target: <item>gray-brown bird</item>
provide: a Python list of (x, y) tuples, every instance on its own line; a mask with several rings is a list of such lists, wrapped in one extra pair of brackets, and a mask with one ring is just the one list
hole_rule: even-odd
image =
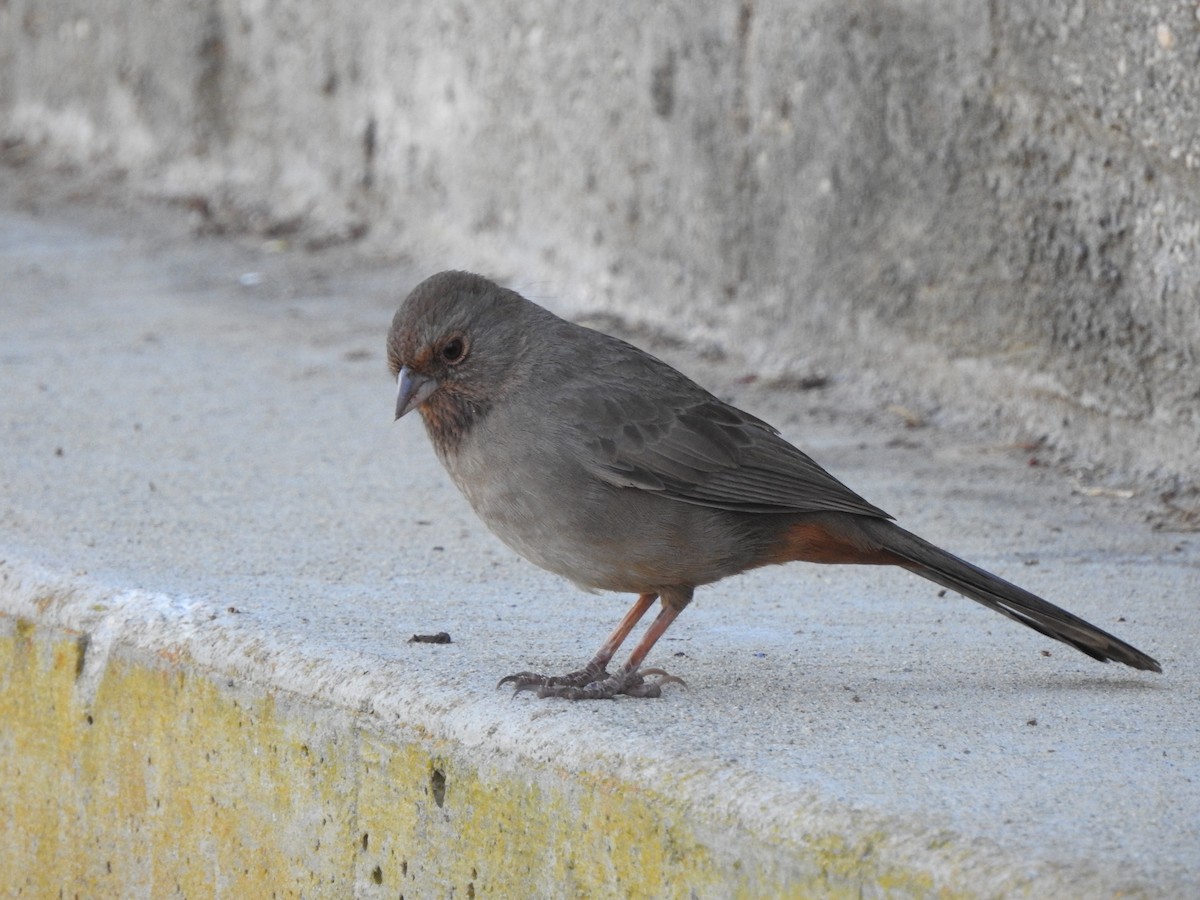
[[(431, 276), (412, 291), (395, 315), (386, 343), (390, 370), (397, 379), (396, 419), (418, 409), (439, 459), (488, 529), (525, 558), (585, 589), (634, 593), (639, 599), (584, 669), (560, 677), (521, 672), (500, 680), (544, 695), (581, 699), (658, 696), (667, 673), (641, 667), (649, 651), (691, 599), (695, 588), (759, 566), (794, 561), (901, 566), (1102, 661), (1115, 660), (1138, 669), (1162, 671), (1153, 657), (1031, 593), (948, 553), (895, 525), (889, 515), (851, 491), (765, 422), (722, 401), (670, 366), (621, 340), (567, 321), (481, 276), (451, 271)], [(608, 666), (619, 646), (658, 598), (662, 609), (624, 665), (610, 673)]]

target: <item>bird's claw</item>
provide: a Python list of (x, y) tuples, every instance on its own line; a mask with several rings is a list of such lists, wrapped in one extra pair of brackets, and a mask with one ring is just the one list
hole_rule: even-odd
[(663, 669), (655, 667), (653, 668), (645, 668), (638, 670), (637, 675), (643, 677), (649, 675), (659, 676), (657, 682), (659, 686), (670, 683), (676, 683), (686, 688), (687, 686), (686, 682), (680, 677), (672, 675)]
[(517, 685), (514, 694), (543, 687), (547, 685), (558, 686), (566, 686), (566, 688), (578, 688), (596, 681), (608, 678), (608, 673), (603, 666), (589, 664), (577, 672), (569, 672), (562, 676), (545, 676), (536, 672), (519, 672), (505, 676), (496, 685), (498, 689), (507, 684)]

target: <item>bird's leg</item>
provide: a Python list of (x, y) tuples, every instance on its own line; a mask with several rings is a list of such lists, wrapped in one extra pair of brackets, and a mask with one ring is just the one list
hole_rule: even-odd
[(640, 594), (640, 596), (615, 629), (583, 669), (560, 676), (548, 676), (531, 672), (522, 672), (507, 676), (499, 681), (497, 688), (506, 684), (514, 684), (517, 691), (548, 686), (561, 686), (580, 687), (608, 678), (607, 665), (631, 631), (642, 618), (659, 596), (655, 593)]
[[(579, 685), (545, 683), (538, 687), (538, 696), (542, 698), (554, 696), (573, 700), (596, 699), (611, 699), (620, 694), (642, 698), (653, 698), (661, 696), (661, 685), (669, 682), (684, 683), (680, 678), (670, 675), (661, 669), (641, 669), (641, 665), (648, 653), (691, 599), (692, 589), (666, 591), (662, 593), (662, 609), (619, 671), (614, 674)], [(648, 596), (647, 608), (652, 601), (654, 595), (643, 595), (630, 613), (636, 612)], [(657, 675), (657, 680), (646, 680), (648, 675)], [(643, 607), (637, 617), (645, 612)]]

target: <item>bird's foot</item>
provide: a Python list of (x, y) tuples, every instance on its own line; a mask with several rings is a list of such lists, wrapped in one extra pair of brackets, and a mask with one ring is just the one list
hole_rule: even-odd
[(603, 667), (590, 665), (584, 669), (562, 676), (545, 676), (527, 672), (510, 675), (500, 681), (498, 687), (507, 683), (515, 684), (514, 694), (527, 690), (536, 690), (538, 698), (557, 697), (573, 700), (613, 699), (620, 694), (638, 698), (655, 698), (661, 696), (661, 686), (668, 683), (686, 684), (682, 679), (658, 668), (647, 668), (634, 671), (622, 669), (615, 674), (609, 674)]
[(506, 676), (498, 682), (497, 688), (510, 684), (514, 685), (516, 693), (526, 690), (548, 686), (583, 687), (595, 681), (610, 678), (609, 674), (604, 666), (594, 660), (582, 669), (560, 676), (549, 676), (527, 671)]

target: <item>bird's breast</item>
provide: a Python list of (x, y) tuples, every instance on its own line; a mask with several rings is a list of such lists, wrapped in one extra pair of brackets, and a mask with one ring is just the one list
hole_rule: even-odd
[(481, 428), (452, 451), (438, 451), (449, 474), (485, 525), (512, 549), (530, 561), (585, 588), (643, 593), (673, 586), (694, 586), (711, 582), (747, 568), (760, 547), (743, 526), (743, 515), (681, 503), (640, 489), (616, 487), (592, 475), (572, 456), (549, 452), (538, 442), (525, 442), (519, 450), (506, 444), (503, 435), (489, 435)]

